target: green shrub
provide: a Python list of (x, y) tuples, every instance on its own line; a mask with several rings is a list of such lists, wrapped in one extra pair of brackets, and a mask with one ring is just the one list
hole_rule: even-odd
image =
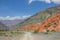
[(32, 33), (38, 33), (38, 30), (36, 30)]
[(54, 30), (50, 31), (53, 32), (57, 32)]

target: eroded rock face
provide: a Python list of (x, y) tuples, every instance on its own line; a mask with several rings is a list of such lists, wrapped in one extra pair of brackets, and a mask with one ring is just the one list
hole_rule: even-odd
[(19, 29), (22, 30), (28, 31), (29, 30), (33, 32), (37, 30), (39, 32), (46, 32), (47, 30), (52, 31), (52, 30), (59, 31), (60, 31), (60, 13), (59, 13), (55, 14), (55, 15), (48, 18), (41, 23), (31, 24), (25, 26)]
[(60, 26), (59, 28), (60, 24), (60, 14), (58, 12), (57, 14), (47, 19), (43, 22), (42, 23), (40, 26), (43, 27), (39, 29), (39, 31), (44, 29), (47, 30), (51, 30), (49, 31), (55, 30), (56, 31), (60, 31)]

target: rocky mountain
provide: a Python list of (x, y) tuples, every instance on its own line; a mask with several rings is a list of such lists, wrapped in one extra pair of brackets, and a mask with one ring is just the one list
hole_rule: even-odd
[(21, 28), (19, 29), (22, 30), (28, 31), (27, 30), (34, 32), (35, 31), (42, 32), (46, 32), (47, 30), (50, 31), (60, 31), (60, 13), (55, 14), (54, 16), (50, 17), (42, 22), (43, 23), (37, 23), (32, 25), (32, 24), (25, 26)]
[[(48, 30), (48, 28), (50, 29), (51, 28), (51, 26), (50, 27), (48, 26), (47, 29), (46, 29), (46, 27), (44, 27), (45, 24), (48, 25), (49, 24), (50, 25), (51, 24), (53, 28), (53, 25), (55, 26), (54, 23), (51, 22), (55, 17), (53, 16), (60, 15), (60, 6), (56, 6), (56, 7), (49, 8), (39, 12), (19, 24), (15, 26), (17, 26), (17, 29), (19, 29), (19, 30), (24, 30), (24, 29), (27, 30), (28, 29), (28, 30), (31, 30), (31, 29), (33, 30), (38, 28), (39, 30), (43, 31), (44, 30), (45, 31), (44, 29)], [(48, 19), (50, 20), (51, 19), (51, 21), (48, 21)], [(55, 23), (59, 23), (59, 21)], [(56, 17), (56, 20), (57, 20), (57, 17)], [(56, 26), (58, 28), (58, 26)], [(32, 29), (32, 27), (34, 28)], [(59, 18), (60, 16), (58, 17)], [(45, 21), (46, 20), (46, 22)], [(42, 25), (42, 24), (44, 24)], [(51, 18), (52, 18), (52, 19)], [(46, 22), (47, 22), (47, 23)], [(51, 22), (51, 23), (50, 23)], [(50, 23), (50, 24), (49, 23)], [(52, 25), (53, 24), (53, 25)], [(42, 29), (43, 29), (43, 30)]]

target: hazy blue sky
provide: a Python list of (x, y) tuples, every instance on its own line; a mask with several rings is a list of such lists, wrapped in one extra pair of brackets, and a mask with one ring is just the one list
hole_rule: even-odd
[[(40, 0), (40, 1), (37, 1), (37, 0), (34, 1), (32, 2), (31, 0), (0, 0), (0, 16), (24, 16), (24, 15), (32, 15), (35, 14), (36, 12), (43, 10), (43, 9), (50, 8), (50, 7), (54, 7), (54, 6), (60, 5), (60, 4), (57, 4), (52, 2), (51, 3), (48, 3)], [(31, 1), (31, 2), (30, 1)], [(29, 3), (30, 2), (30, 3)], [(59, 3), (60, 3), (60, 2)]]

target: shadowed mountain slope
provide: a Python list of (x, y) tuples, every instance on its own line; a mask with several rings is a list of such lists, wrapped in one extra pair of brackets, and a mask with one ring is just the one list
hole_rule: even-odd
[(2, 23), (0, 21), (0, 30), (8, 30), (9, 28)]

